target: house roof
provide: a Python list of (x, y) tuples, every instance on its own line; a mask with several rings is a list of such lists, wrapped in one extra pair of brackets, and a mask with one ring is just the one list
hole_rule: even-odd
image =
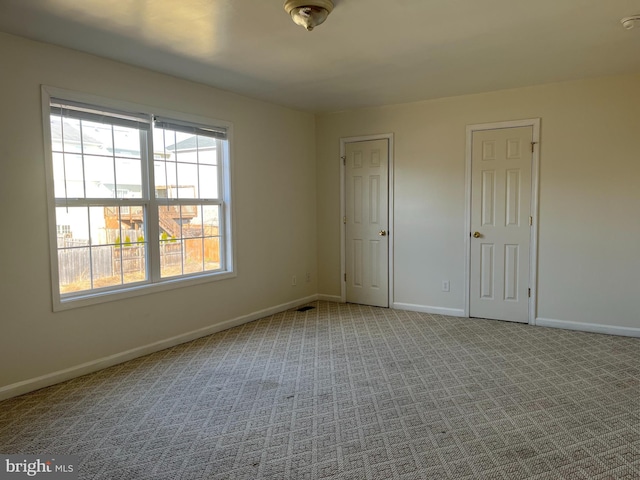
[(3, 0), (0, 4), (0, 31), (32, 38), (155, 70), (286, 106), (318, 112), (399, 103), (591, 77), (640, 72), (640, 27), (626, 31), (619, 20), (640, 13), (638, 0), (394, 0), (334, 0), (335, 8), (324, 24), (309, 32), (294, 24), (283, 9), (283, 0), (156, 0), (152, 2), (126, 2), (50, 0), (46, 2)]
[(216, 144), (214, 138), (203, 136), (199, 136), (196, 143), (196, 136), (192, 136), (184, 140), (176, 143), (167, 147), (167, 150), (171, 151), (192, 150), (199, 148), (214, 148)]
[[(64, 137), (65, 141), (80, 145), (82, 139), (80, 131), (70, 122), (64, 121)], [(55, 143), (62, 142), (63, 134), (63, 127), (59, 121), (51, 121), (51, 131), (52, 141)], [(85, 132), (84, 137), (85, 144), (100, 145), (103, 143), (86, 133)]]

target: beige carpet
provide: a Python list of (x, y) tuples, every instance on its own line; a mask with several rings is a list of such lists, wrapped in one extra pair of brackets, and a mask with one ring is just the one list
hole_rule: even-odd
[(320, 302), (307, 312), (288, 311), (30, 394), (0, 403), (0, 453), (79, 454), (81, 479), (445, 479), (640, 479), (640, 339), (581, 333), (484, 320), (473, 320), (360, 306)]

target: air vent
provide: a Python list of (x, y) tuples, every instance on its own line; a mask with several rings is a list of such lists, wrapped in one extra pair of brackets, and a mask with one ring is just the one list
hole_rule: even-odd
[(312, 306), (304, 306), (296, 310), (298, 312), (304, 312), (316, 308)]

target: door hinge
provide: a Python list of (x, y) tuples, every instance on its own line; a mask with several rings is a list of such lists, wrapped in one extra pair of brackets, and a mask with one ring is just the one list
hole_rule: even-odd
[(343, 216), (343, 224), (346, 224), (347, 223), (347, 219), (346, 216)]
[(531, 142), (531, 152), (534, 153), (534, 151), (535, 145), (539, 142)]
[(346, 156), (342, 156), (341, 158), (343, 162), (343, 165), (347, 166), (346, 165)]
[(528, 288), (528, 296), (530, 299), (531, 295), (531, 288)]
[(532, 226), (533, 222), (533, 218), (531, 215), (529, 218), (529, 225)]
[(345, 283), (347, 279), (347, 275), (345, 272), (344, 274), (344, 279)]

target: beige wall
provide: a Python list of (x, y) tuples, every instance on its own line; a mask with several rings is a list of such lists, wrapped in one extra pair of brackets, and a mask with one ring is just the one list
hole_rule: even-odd
[[(0, 387), (88, 362), (312, 295), (316, 293), (316, 181), (314, 116), (250, 99), (202, 85), (57, 47), (0, 33), (0, 57), (3, 63), (0, 78), (0, 210), (2, 230), (0, 237)], [(233, 167), (237, 278), (56, 313), (52, 313), (40, 84), (230, 121), (234, 124)], [(291, 287), (291, 275), (298, 276), (298, 286)], [(311, 283), (304, 282), (306, 270), (312, 273)]]
[[(462, 311), (464, 307), (465, 213), (465, 127), (472, 124), (541, 117), (541, 156), (540, 183), (538, 317), (553, 320), (617, 326), (640, 330), (640, 310), (637, 303), (640, 293), (640, 76), (634, 75), (556, 84), (377, 108), (326, 114), (317, 116), (318, 172), (318, 231), (323, 233), (318, 246), (319, 292), (328, 295), (340, 295), (340, 247), (339, 138), (382, 133), (395, 133), (395, 242), (394, 263), (395, 302)], [(441, 281), (451, 281), (451, 293), (441, 293)]]

